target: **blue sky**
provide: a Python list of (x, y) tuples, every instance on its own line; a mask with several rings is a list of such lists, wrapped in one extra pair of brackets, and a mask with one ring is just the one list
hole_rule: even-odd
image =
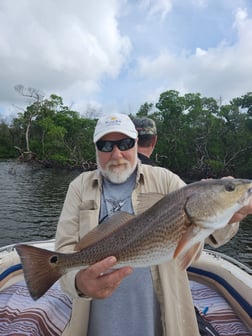
[(66, 104), (84, 115), (87, 110), (93, 109), (102, 114), (114, 111), (135, 114), (143, 102), (156, 103), (160, 94), (166, 90), (178, 90), (181, 94), (199, 92), (203, 96), (219, 98), (224, 102), (252, 91), (252, 0), (246, 0), (91, 0), (46, 0), (42, 1), (26, 0), (0, 0), (0, 118), (12, 118), (23, 107), (29, 103), (13, 89), (18, 84), (37, 89), (46, 97), (53, 93), (61, 96)]

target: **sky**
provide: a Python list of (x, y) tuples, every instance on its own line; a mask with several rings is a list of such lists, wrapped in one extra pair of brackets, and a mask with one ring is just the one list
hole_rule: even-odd
[(178, 90), (182, 96), (186, 93), (199, 93), (205, 97), (212, 97), (226, 103), (233, 99), (252, 91), (252, 0), (87, 0), (0, 0), (0, 120), (9, 120), (31, 103), (14, 89), (16, 85), (22, 85), (26, 88), (34, 88), (47, 99), (52, 93), (62, 97), (65, 105), (83, 115), (89, 110), (94, 110), (100, 113), (118, 112), (135, 115), (144, 102), (156, 104), (161, 93), (167, 90)]

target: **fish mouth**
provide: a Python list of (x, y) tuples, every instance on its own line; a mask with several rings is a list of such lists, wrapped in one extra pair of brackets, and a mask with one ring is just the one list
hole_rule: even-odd
[(252, 187), (250, 187), (244, 194), (241, 198), (240, 197), (239, 203), (244, 205), (248, 204), (249, 201), (252, 195)]

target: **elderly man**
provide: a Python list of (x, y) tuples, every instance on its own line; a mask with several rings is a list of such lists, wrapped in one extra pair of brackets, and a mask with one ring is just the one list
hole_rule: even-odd
[[(173, 336), (195, 336), (199, 334), (186, 271), (181, 271), (175, 260), (150, 268), (133, 269), (129, 267), (124, 267), (120, 269), (111, 269), (116, 263), (116, 258), (111, 256), (85, 269), (72, 271), (62, 277), (61, 282), (62, 287), (73, 299), (73, 308), (71, 320), (63, 335), (79, 335), (142, 336), (166, 335)], [(169, 193), (186, 185), (178, 176), (166, 169), (142, 164), (137, 160), (137, 132), (133, 123), (128, 116), (121, 114), (112, 114), (99, 119), (96, 126), (93, 139), (96, 147), (97, 170), (83, 173), (70, 184), (59, 221), (56, 236), (56, 250), (63, 252), (73, 252), (76, 244), (88, 231), (98, 225), (103, 225), (103, 220), (120, 210), (136, 214), (137, 204), (136, 200), (139, 193), (155, 192), (165, 194)], [(228, 231), (222, 236), (224, 240), (228, 240), (235, 231), (235, 225), (229, 225)], [(241, 218), (247, 213), (240, 213)], [(218, 242), (218, 234), (214, 241)]]

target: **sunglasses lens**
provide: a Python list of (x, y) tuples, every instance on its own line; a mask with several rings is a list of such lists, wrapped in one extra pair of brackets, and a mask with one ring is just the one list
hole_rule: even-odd
[(111, 152), (116, 144), (116, 146), (117, 146), (120, 151), (125, 151), (130, 149), (134, 147), (135, 143), (135, 140), (131, 138), (126, 138), (121, 140), (115, 141), (106, 141), (101, 140), (97, 141), (96, 145), (99, 151), (104, 152)]
[(104, 152), (110, 152), (112, 151), (114, 146), (113, 142), (109, 141), (105, 141), (99, 140), (96, 144), (97, 147), (99, 151)]
[(131, 138), (125, 138), (127, 139), (123, 139), (117, 142), (119, 143), (117, 145), (120, 151), (125, 151), (130, 149), (134, 146), (135, 142), (135, 140)]

